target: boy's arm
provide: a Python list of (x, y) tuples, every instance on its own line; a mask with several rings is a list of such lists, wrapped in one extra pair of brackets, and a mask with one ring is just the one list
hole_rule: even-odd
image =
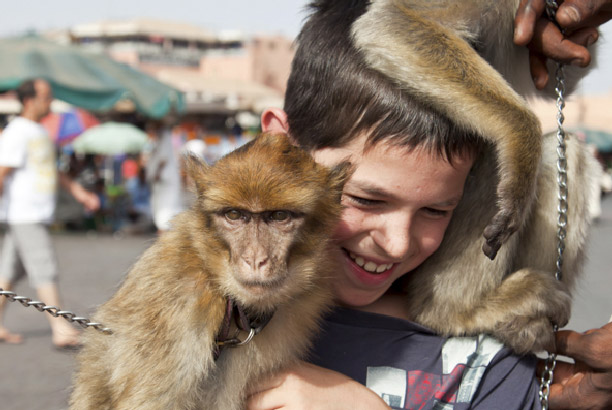
[(59, 182), (62, 187), (68, 192), (89, 211), (95, 211), (100, 208), (100, 204), (99, 199), (97, 195), (88, 191), (81, 185), (77, 182), (71, 179), (67, 174), (60, 172), (59, 175)]
[(323, 410), (390, 410), (390, 408), (376, 393), (345, 375), (304, 362), (301, 362), (293, 368), (275, 376), (255, 386), (254, 392), (249, 397), (246, 410), (268, 410), (282, 408), (300, 409), (305, 408), (313, 408)]

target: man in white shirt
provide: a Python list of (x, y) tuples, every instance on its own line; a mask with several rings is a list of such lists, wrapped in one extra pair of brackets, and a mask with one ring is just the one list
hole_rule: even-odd
[[(56, 259), (47, 226), (53, 219), (56, 201), (56, 191), (58, 182), (90, 211), (100, 207), (97, 195), (85, 191), (82, 186), (57, 171), (54, 145), (39, 121), (50, 112), (52, 97), (51, 85), (43, 79), (25, 81), (17, 90), (18, 97), (23, 106), (21, 114), (11, 121), (0, 137), (0, 221), (6, 222), (7, 228), (0, 257), (0, 288), (10, 290), (13, 284), (23, 273), (27, 273), (30, 283), (36, 288), (39, 299), (48, 305), (61, 306), (57, 284), (58, 272)], [(54, 345), (59, 348), (67, 348), (79, 346), (79, 332), (62, 318), (49, 317)], [(5, 298), (0, 298), (0, 342), (21, 343), (21, 335), (11, 333), (3, 324), (3, 313), (6, 302)]]

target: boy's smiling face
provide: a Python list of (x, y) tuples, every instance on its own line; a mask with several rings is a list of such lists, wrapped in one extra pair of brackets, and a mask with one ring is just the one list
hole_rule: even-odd
[(355, 166), (355, 172), (345, 186), (342, 201), (345, 209), (334, 236), (338, 249), (333, 254), (341, 268), (335, 278), (334, 293), (341, 304), (355, 307), (369, 305), (385, 293), (397, 278), (417, 267), (439, 247), (453, 212), (462, 195), (466, 178), (473, 163), (473, 158), (468, 155), (455, 155), (452, 164), (438, 154), (419, 149), (410, 150), (380, 142), (364, 152), (365, 137), (361, 137), (340, 148), (326, 148), (314, 151), (313, 156), (317, 162), (330, 166), (347, 159)]

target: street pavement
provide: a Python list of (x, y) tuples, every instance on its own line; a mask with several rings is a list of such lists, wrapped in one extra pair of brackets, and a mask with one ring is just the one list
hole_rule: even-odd
[[(22, 345), (0, 344), (0, 410), (66, 410), (74, 362), (74, 354), (56, 350), (52, 347), (50, 330), (45, 315), (31, 307), (26, 308), (17, 303), (8, 303), (5, 322), (10, 329), (23, 334), (26, 340)], [(154, 240), (154, 236), (124, 236), (73, 234), (54, 234), (61, 272), (60, 287), (63, 299), (63, 309), (72, 311), (80, 316), (90, 317), (95, 307), (110, 297), (129, 268)], [(612, 264), (612, 195), (602, 201), (603, 213), (595, 225), (591, 239), (585, 275), (576, 293), (573, 316), (568, 327), (580, 331), (600, 326), (608, 322), (612, 313), (612, 274), (609, 269)], [(35, 293), (26, 280), (21, 280), (14, 290), (17, 294), (35, 299)]]

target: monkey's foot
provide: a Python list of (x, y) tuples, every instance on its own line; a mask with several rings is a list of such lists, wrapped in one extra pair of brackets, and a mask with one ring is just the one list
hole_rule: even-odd
[(482, 248), (486, 256), (492, 260), (496, 257), (496, 255), (502, 244), (506, 242), (511, 235), (518, 229), (517, 214), (511, 214), (501, 211), (494, 216), (489, 224), (485, 228), (483, 234), (485, 242)]
[(495, 298), (498, 302), (504, 300), (505, 311), (494, 327), (492, 333), (501, 341), (519, 354), (554, 348), (553, 323), (561, 327), (568, 323), (571, 311), (571, 296), (565, 284), (559, 281), (549, 272), (522, 270), (510, 275), (506, 280), (506, 288)]
[(554, 351), (555, 345), (555, 339), (552, 324), (548, 318), (538, 318), (525, 323), (521, 321), (502, 325), (501, 328), (497, 328), (493, 333), (495, 337), (518, 354), (525, 354), (530, 352), (547, 351)]

